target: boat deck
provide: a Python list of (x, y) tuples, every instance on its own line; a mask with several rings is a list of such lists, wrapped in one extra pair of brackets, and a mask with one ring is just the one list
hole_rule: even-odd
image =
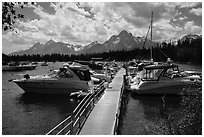
[(109, 85), (109, 87), (105, 89), (104, 94), (92, 111), (84, 125), (80, 133), (80, 135), (112, 135), (114, 134), (114, 130), (116, 119), (116, 115), (118, 111), (121, 89), (123, 85), (123, 77), (125, 74), (125, 69), (123, 68), (121, 69), (120, 69), (113, 80)]

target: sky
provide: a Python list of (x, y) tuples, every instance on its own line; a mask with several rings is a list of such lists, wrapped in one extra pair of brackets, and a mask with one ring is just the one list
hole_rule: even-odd
[(123, 29), (131, 33), (135, 36), (146, 36), (147, 31), (151, 21), (151, 12), (153, 12), (153, 41), (159, 42), (172, 40), (171, 41), (177, 40), (187, 34), (202, 34), (202, 2), (67, 2), (63, 3), (55, 2), (38, 2), (33, 5), (29, 5), (22, 9), (16, 7), (16, 11), (25, 15), (24, 19), (18, 20), (14, 26), (15, 31), (10, 31), (2, 32), (2, 53), (8, 54), (16, 51), (28, 49), (37, 42), (44, 44), (51, 39), (58, 42), (62, 42), (77, 45), (87, 45), (94, 41), (98, 41), (99, 43), (103, 43), (113, 35), (118, 35)]

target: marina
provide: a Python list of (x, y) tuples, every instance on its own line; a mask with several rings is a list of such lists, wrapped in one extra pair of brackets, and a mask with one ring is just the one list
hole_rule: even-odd
[(102, 2), (2, 2), (2, 127), (2, 135), (9, 135), (202, 135), (202, 35), (202, 2)]
[[(3, 128), (4, 134), (14, 134), (18, 132), (20, 134), (44, 134), (53, 128), (62, 121), (71, 116), (74, 110), (81, 101), (76, 98), (72, 98), (68, 96), (53, 95), (49, 95), (27, 94), (19, 88), (12, 82), (8, 82), (9, 78), (8, 76), (13, 77), (13, 74), (10, 72), (4, 72), (3, 75), (6, 76), (3, 80), (3, 84), (8, 86), (9, 90), (3, 85), (3, 106), (7, 105), (7, 103), (10, 99), (14, 101), (13, 105), (17, 104), (19, 118), (19, 120), (25, 120), (25, 118), (30, 121), (29, 124), (23, 124), (28, 126), (26, 127), (33, 126), (34, 130), (27, 132), (22, 132), (22, 130), (17, 129), (12, 131), (9, 127), (9, 122), (13, 122), (8, 119), (9, 117), (13, 117), (9, 110), (4, 110), (8, 107), (3, 107), (4, 111), (3, 116), (3, 120), (4, 126)], [(122, 124), (120, 123), (129, 120), (124, 118), (122, 121), (119, 117), (128, 115), (135, 111), (128, 111), (123, 108), (121, 110), (121, 105), (122, 101), (130, 102), (124, 106), (128, 107), (130, 104), (130, 109), (134, 104), (132, 101), (139, 99), (145, 100), (146, 96), (140, 96), (133, 94), (131, 95), (129, 91), (124, 90), (124, 77), (126, 73), (124, 68), (121, 68), (115, 76), (111, 83), (105, 86), (106, 88), (97, 102), (93, 103), (96, 104), (90, 109), (89, 113), (80, 128), (77, 134), (84, 135), (93, 134), (104, 135), (123, 134), (127, 134), (128, 129), (133, 125)], [(38, 116), (39, 121), (39, 125), (45, 124), (46, 128), (38, 128), (38, 123), (34, 124), (28, 119), (33, 118), (37, 111), (42, 118), (49, 114), (50, 112), (46, 110), (50, 110), (57, 109), (57, 107), (60, 107), (62, 111), (58, 117), (56, 113), (51, 113), (52, 122), (47, 127), (47, 119), (44, 124), (44, 120), (40, 120), (40, 117)], [(180, 67), (185, 69), (190, 70), (200, 71), (199, 66), (191, 67), (191, 65), (182, 65), (181, 63)], [(158, 104), (162, 105), (160, 97), (149, 96), (149, 105), (158, 99)], [(48, 73), (50, 68), (55, 69), (64, 63), (49, 63), (50, 67), (46, 67)], [(42, 69), (46, 72), (42, 66), (38, 66), (35, 70), (31, 70), (29, 74), (35, 74), (37, 70), (39, 74), (42, 73)], [(178, 101), (175, 106), (178, 110), (180, 99), (177, 97), (175, 97)], [(19, 72), (14, 72), (16, 73), (15, 77), (20, 76), (24, 76)], [(20, 112), (19, 112), (19, 107), (23, 107), (24, 113)], [(143, 134), (142, 128), (137, 133)], [(170, 108), (172, 107), (171, 102), (174, 97), (169, 102)], [(126, 98), (122, 97), (124, 91)], [(20, 126), (17, 128), (24, 128), (24, 126)], [(48, 109), (42, 110), (45, 106)], [(10, 92), (14, 95), (10, 96), (9, 92)], [(5, 125), (8, 125), (8, 128), (6, 129)], [(23, 72), (25, 75), (28, 71)], [(12, 107), (12, 103), (8, 106)], [(19, 124), (23, 122), (18, 121)], [(16, 91), (17, 88), (20, 91)], [(157, 111), (153, 112), (157, 114)], [(27, 114), (23, 116), (23, 113)], [(8, 98), (7, 101), (4, 99)], [(61, 120), (59, 119), (61, 116)], [(151, 128), (148, 130), (152, 130)], [(80, 98), (83, 99), (84, 97)]]

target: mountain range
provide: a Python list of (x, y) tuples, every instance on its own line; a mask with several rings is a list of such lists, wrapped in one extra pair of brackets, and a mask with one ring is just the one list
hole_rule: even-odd
[[(52, 39), (47, 42), (44, 44), (39, 43), (39, 42), (35, 44), (30, 48), (25, 50), (20, 51), (11, 53), (10, 55), (18, 55), (29, 54), (27, 55), (38, 54), (42, 55), (45, 54), (54, 54), (54, 53), (58, 54), (71, 55), (84, 54), (101, 53), (105, 52), (114, 51), (124, 50), (126, 51), (131, 50), (137, 48), (141, 49), (144, 45), (144, 48), (149, 48), (152, 46), (156, 45), (156, 43), (151, 41), (152, 40), (147, 39), (145, 45), (144, 44), (145, 41), (145, 37), (136, 37), (124, 30), (117, 35), (114, 35), (109, 38), (111, 39), (109, 39), (102, 44), (95, 41), (85, 46), (68, 44), (61, 42), (56, 42), (52, 40)], [(183, 41), (196, 39), (201, 36), (195, 35), (185, 35), (181, 40)]]
[(73, 45), (67, 44), (60, 42), (56, 42), (51, 39), (52, 40), (50, 40), (44, 44), (39, 43), (39, 42), (35, 44), (30, 48), (25, 50), (20, 51), (11, 53), (10, 55), (21, 55), (26, 54), (30, 55), (35, 54), (41, 54), (39, 55), (48, 54), (56, 53), (65, 54), (75, 54), (75, 50), (73, 49)]

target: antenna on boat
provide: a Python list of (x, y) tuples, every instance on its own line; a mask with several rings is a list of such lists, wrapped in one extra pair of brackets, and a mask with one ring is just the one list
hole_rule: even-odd
[[(143, 48), (144, 48), (147, 38), (147, 37), (149, 33), (150, 28), (151, 30), (151, 43), (152, 41), (152, 30), (153, 26), (152, 28), (153, 20), (153, 13), (152, 11), (151, 18), (151, 23), (149, 27), (146, 35), (145, 40), (143, 44)], [(150, 49), (150, 59), (153, 63), (152, 50), (152, 46)]]
[[(151, 43), (152, 41), (152, 30), (153, 18), (153, 13), (152, 11), (151, 18)], [(152, 46), (150, 49), (150, 57), (151, 61), (153, 61), (152, 52)]]
[(151, 27), (151, 25), (150, 25), (147, 32), (144, 43), (143, 44), (143, 49), (146, 43), (147, 37), (149, 33), (149, 31)]

